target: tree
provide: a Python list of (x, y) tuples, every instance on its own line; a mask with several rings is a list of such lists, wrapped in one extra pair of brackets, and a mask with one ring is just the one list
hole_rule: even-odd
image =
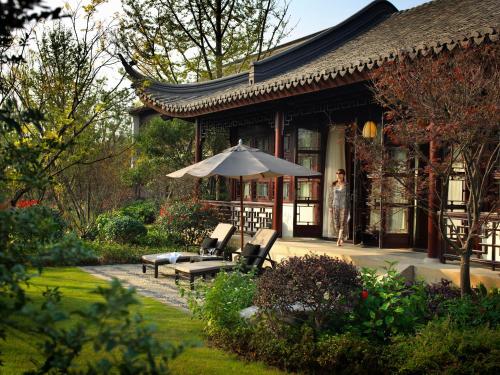
[[(416, 200), (417, 204), (433, 216), (441, 237), (448, 246), (459, 254), (461, 259), (461, 289), (463, 295), (470, 293), (470, 259), (474, 247), (478, 244), (481, 232), (493, 212), (499, 213), (498, 189), (495, 185), (494, 174), (499, 167), (500, 135), (500, 92), (499, 45), (494, 43), (481, 46), (456, 47), (452, 52), (442, 52), (439, 56), (421, 57), (413, 60), (405, 55), (393, 63), (387, 63), (373, 74), (373, 90), (376, 101), (387, 109), (384, 136), (387, 141), (407, 151), (408, 160), (396, 160), (376, 142), (370, 142), (358, 137), (356, 143), (358, 154), (374, 186), (382, 186), (377, 194), (397, 194), (409, 201)], [(462, 179), (466, 190), (465, 204), (466, 230), (457, 225), (447, 207), (449, 186), (456, 177)], [(435, 191), (435, 201), (428, 202), (429, 190)], [(425, 151), (428, 144), (437, 153)]]
[(288, 2), (279, 0), (142, 0), (123, 0), (125, 15), (121, 21), (117, 42), (130, 58), (137, 61), (140, 70), (153, 77), (175, 83), (187, 81), (219, 78), (230, 73), (239, 72), (247, 67), (251, 60), (258, 60), (265, 56), (266, 51), (278, 44), (287, 33), (288, 19)]
[[(21, 332), (35, 334), (41, 343), (39, 361), (33, 361), (37, 369), (32, 373), (75, 373), (104, 374), (122, 371), (132, 374), (151, 374), (168, 373), (167, 362), (169, 357), (177, 352), (169, 345), (160, 343), (152, 336), (154, 329), (143, 324), (141, 316), (129, 314), (129, 308), (137, 302), (133, 290), (125, 290), (116, 279), (109, 288), (98, 288), (95, 292), (103, 297), (103, 302), (92, 304), (88, 309), (66, 312), (61, 306), (61, 294), (57, 288), (44, 290), (42, 303), (33, 301), (26, 295), (23, 286), (28, 284), (32, 271), (28, 272), (27, 267), (37, 267), (42, 272), (42, 261), (49, 259), (57, 264), (63, 254), (75, 261), (81, 250), (81, 243), (74, 236), (63, 237), (59, 242), (45, 223), (47, 210), (26, 210), (13, 207), (4, 201), (11, 198), (12, 186), (19, 183), (26, 190), (43, 189), (50, 185), (52, 169), (47, 167), (49, 162), (58, 160), (72, 143), (66, 137), (61, 141), (56, 133), (48, 130), (45, 114), (27, 102), (17, 105), (16, 100), (10, 96), (16, 86), (2, 86), (2, 95), (0, 103), (0, 302), (0, 336), (4, 341)], [(22, 49), (15, 49), (14, 54), (8, 54), (15, 38), (12, 34), (29, 20), (37, 21), (46, 16), (34, 14), (29, 12), (41, 2), (35, 1), (9, 1), (0, 8), (0, 42), (4, 48), (0, 52), (0, 62), (23, 61)], [(94, 351), (87, 362), (81, 362), (82, 349)], [(82, 128), (73, 127), (73, 142)], [(73, 317), (80, 319), (77, 323), (69, 325), (64, 323), (74, 323)], [(71, 118), (66, 124), (70, 126), (76, 118)], [(33, 254), (26, 254), (28, 248), (33, 250)]]
[(177, 119), (166, 121), (157, 117), (146, 124), (137, 137), (135, 144), (135, 148), (137, 152), (134, 162), (134, 167), (126, 171), (124, 175), (127, 182), (135, 188), (136, 198), (141, 198), (141, 186), (146, 186), (150, 194), (159, 199), (166, 199), (183, 197), (191, 190), (190, 182), (173, 179), (166, 177), (167, 174), (192, 163), (193, 157), (194, 130), (191, 123)]
[[(27, 123), (21, 130), (24, 139), (34, 145), (50, 142), (52, 147), (43, 148), (39, 160), (39, 173), (49, 179), (58, 180), (67, 190), (72, 189), (67, 182), (72, 179), (69, 175), (79, 166), (87, 166), (98, 161), (102, 161), (122, 152), (128, 146), (124, 140), (130, 126), (130, 120), (126, 113), (130, 100), (130, 90), (121, 88), (121, 80), (111, 83), (104, 77), (104, 72), (118, 61), (108, 52), (109, 42), (105, 25), (100, 27), (93, 20), (94, 8), (89, 8), (83, 19), (84, 29), (80, 31), (78, 12), (70, 11), (64, 21), (58, 21), (42, 29), (38, 28), (33, 32), (35, 36), (34, 47), (30, 49), (25, 60), (14, 67), (3, 72), (2, 77), (10, 89), (6, 96), (6, 105), (11, 113), (19, 119), (27, 108), (44, 114), (38, 118), (39, 127)], [(11, 173), (10, 184), (12, 206), (31, 189), (30, 185), (16, 178), (15, 173)]]

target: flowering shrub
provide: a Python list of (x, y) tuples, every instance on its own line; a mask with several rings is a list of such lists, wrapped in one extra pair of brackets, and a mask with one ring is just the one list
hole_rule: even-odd
[(209, 235), (218, 222), (218, 215), (216, 210), (209, 206), (196, 201), (175, 201), (163, 205), (160, 210), (159, 225), (169, 234), (180, 239), (186, 245), (195, 245), (200, 243), (203, 239)]
[(19, 208), (25, 208), (40, 204), (38, 200), (20, 200), (16, 203), (16, 207)]
[(282, 262), (274, 269), (267, 270), (259, 279), (257, 293), (254, 303), (263, 310), (269, 313), (276, 312), (285, 318), (292, 316), (295, 318), (308, 320), (317, 331), (326, 328), (352, 310), (358, 299), (361, 282), (360, 275), (355, 266), (340, 259), (326, 256), (308, 255), (304, 257), (292, 257)]
[(364, 289), (361, 294), (361, 301), (354, 312), (352, 330), (368, 336), (375, 336), (382, 339), (394, 334), (414, 332), (417, 324), (423, 322), (426, 314), (426, 298), (425, 287), (423, 283), (407, 283), (404, 278), (394, 268), (394, 264), (390, 263), (384, 276), (379, 277), (376, 270), (364, 268), (361, 273), (361, 277)]

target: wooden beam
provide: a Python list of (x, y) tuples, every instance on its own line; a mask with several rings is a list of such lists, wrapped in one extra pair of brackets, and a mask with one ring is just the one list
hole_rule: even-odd
[[(273, 225), (273, 229), (277, 231), (280, 238), (282, 234), (283, 210), (283, 177), (276, 177), (274, 184)], [(275, 145), (274, 150), (275, 156), (279, 158), (283, 158), (284, 154), (283, 136), (284, 124), (284, 115), (283, 111), (276, 111), (275, 116)]]
[[(194, 158), (194, 162), (197, 163), (201, 161), (202, 159), (202, 147), (201, 130), (201, 126), (197, 118), (194, 123), (195, 129), (195, 143)], [(196, 198), (200, 198), (200, 187), (201, 183), (200, 179), (197, 179), (195, 183), (195, 187), (194, 192)]]

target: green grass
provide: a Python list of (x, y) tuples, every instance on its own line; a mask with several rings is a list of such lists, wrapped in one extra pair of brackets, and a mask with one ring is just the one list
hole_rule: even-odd
[[(186, 349), (181, 355), (169, 363), (173, 374), (282, 374), (279, 370), (270, 368), (261, 363), (247, 362), (241, 360), (234, 355), (204, 345), (201, 333), (202, 325), (200, 321), (193, 319), (187, 314), (181, 310), (167, 306), (150, 298), (139, 297), (141, 304), (137, 308), (147, 321), (156, 323), (158, 330), (158, 339), (175, 343), (187, 342), (200, 344), (198, 346)], [(41, 293), (48, 287), (59, 286), (64, 296), (62, 305), (68, 310), (83, 308), (88, 304), (99, 301), (100, 296), (90, 293), (99, 285), (106, 285), (106, 282), (92, 276), (77, 268), (46, 268), (42, 276), (33, 278), (27, 292), (35, 301), (40, 299)], [(40, 359), (37, 355), (37, 338), (29, 334), (11, 331), (7, 333), (7, 341), (0, 341), (1, 358), (4, 362), (4, 366), (0, 368), (0, 374), (18, 374), (33, 368), (32, 360)]]

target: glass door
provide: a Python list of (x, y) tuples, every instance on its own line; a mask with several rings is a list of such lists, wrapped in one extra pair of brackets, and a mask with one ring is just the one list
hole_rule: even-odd
[[(323, 176), (310, 178), (302, 177), (295, 178), (294, 220), (294, 236), (301, 237), (320, 237), (322, 234), (322, 200)], [(320, 131), (316, 129), (297, 128), (297, 142), (296, 163), (314, 171), (322, 172), (321, 135)]]

